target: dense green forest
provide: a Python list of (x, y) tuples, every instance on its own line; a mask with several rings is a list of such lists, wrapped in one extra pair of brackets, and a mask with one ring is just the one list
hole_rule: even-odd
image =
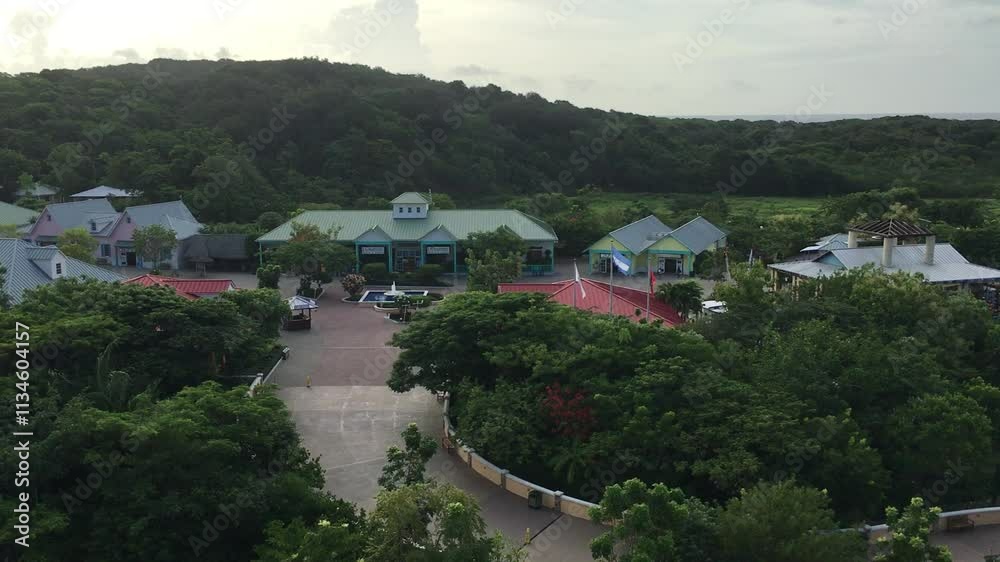
[(145, 64), (0, 76), (0, 195), (12, 202), (14, 188), (25, 174), (70, 193), (102, 184), (142, 190), (149, 201), (183, 196), (203, 222), (251, 222), (266, 210), (288, 211), (310, 202), (360, 207), (407, 189), (436, 190), (470, 205), (541, 193), (573, 194), (587, 184), (616, 192), (820, 196), (904, 186), (916, 187), (924, 197), (994, 196), (1000, 174), (1000, 123), (993, 121), (954, 121), (909, 117), (807, 124), (658, 118), (577, 108), (565, 101), (550, 102), (535, 94), (517, 94), (492, 86), (481, 88), (312, 59), (263, 62), (157, 60)]

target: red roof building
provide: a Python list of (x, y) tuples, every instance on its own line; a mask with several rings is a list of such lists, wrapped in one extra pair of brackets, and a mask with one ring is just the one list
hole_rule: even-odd
[(189, 300), (194, 300), (198, 298), (214, 298), (227, 291), (236, 289), (235, 283), (228, 279), (187, 279), (171, 278), (147, 274), (123, 281), (127, 284), (135, 284), (145, 286), (163, 286), (173, 288), (180, 296)]
[[(637, 322), (646, 318), (647, 292), (630, 288), (615, 286), (613, 290), (613, 301), (609, 284), (585, 278), (579, 284), (571, 280), (547, 284), (531, 283), (515, 283), (499, 284), (498, 293), (511, 293), (532, 292), (550, 294), (549, 300), (590, 312), (607, 315), (610, 306), (614, 314), (629, 318)], [(677, 311), (668, 305), (653, 298), (649, 298), (649, 322), (660, 320), (666, 325), (671, 326), (682, 324), (683, 320)]]

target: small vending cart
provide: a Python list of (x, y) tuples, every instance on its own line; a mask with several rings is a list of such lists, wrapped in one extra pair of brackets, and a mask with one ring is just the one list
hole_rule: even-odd
[(311, 329), (311, 311), (319, 308), (314, 299), (301, 296), (294, 296), (287, 299), (291, 313), (285, 320), (284, 324), (284, 328), (290, 331)]

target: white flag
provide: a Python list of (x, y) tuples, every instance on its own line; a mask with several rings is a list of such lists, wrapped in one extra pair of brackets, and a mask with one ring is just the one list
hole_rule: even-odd
[(586, 294), (582, 284), (582, 281), (579, 273), (578, 268), (576, 263), (574, 263), (575, 276), (575, 280), (579, 285), (582, 298), (586, 298)]

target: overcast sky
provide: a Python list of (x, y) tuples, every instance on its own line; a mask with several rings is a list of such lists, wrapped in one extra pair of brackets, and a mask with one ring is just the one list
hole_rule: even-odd
[[(471, 84), (494, 83), (518, 92), (535, 91), (550, 99), (566, 99), (578, 105), (659, 115), (765, 114), (790, 115), (811, 98), (819, 113), (907, 113), (1000, 112), (1000, 0), (367, 0), (1, 0), (0, 11), (0, 70), (8, 73), (145, 61), (155, 57), (251, 60), (311, 56), (372, 65), (447, 80), (460, 79)], [(811, 91), (827, 91), (823, 104)]]

